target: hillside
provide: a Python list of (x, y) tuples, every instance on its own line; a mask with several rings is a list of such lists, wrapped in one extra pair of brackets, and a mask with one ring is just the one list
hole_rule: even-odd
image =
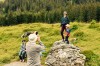
[(0, 1), (4, 1), (5, 0), (0, 0)]
[(1, 3), (0, 1), (0, 26), (4, 26), (15, 25), (25, 23), (32, 23), (36, 22), (47, 23), (55, 23), (59, 22), (62, 16), (64, 11), (67, 11), (68, 12), (68, 16), (70, 19), (70, 21), (76, 21), (87, 22), (91, 22), (93, 20), (97, 20), (95, 21), (100, 22), (100, 0), (5, 0), (5, 1)]
[(0, 0), (1, 1), (6, 1), (4, 0)]
[[(54, 42), (61, 39), (60, 32), (59, 33), (60, 29), (60, 24), (58, 23), (54, 24), (38, 23), (31, 23), (29, 24), (21, 24), (13, 26), (0, 27), (0, 66), (9, 62), (18, 60), (18, 53), (19, 51), (22, 38), (20, 37), (24, 32), (29, 31), (38, 31), (41, 37), (41, 39), (45, 45), (46, 47), (46, 52), (44, 53), (44, 57), (42, 59), (42, 64), (44, 64), (45, 57), (46, 57), (50, 49), (50, 48)], [(76, 23), (78, 22), (71, 23), (71, 28), (73, 28), (71, 32), (70, 41), (73, 38), (77, 38), (77, 39), (73, 44), (77, 46), (81, 49), (82, 53), (86, 55), (87, 56), (86, 65), (87, 66), (99, 66), (100, 64), (99, 59), (100, 61), (100, 24), (93, 21), (91, 24), (81, 23)]]

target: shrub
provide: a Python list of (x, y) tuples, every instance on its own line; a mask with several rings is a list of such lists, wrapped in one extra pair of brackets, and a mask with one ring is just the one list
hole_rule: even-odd
[(0, 62), (5, 63), (10, 62), (11, 58), (10, 57), (12, 56), (9, 55), (5, 56), (6, 54), (5, 55), (0, 57)]
[(81, 53), (84, 54), (86, 56), (86, 60), (87, 62), (93, 59), (94, 58), (98, 58), (98, 56), (97, 55), (92, 52), (94, 51), (88, 50), (84, 51)]
[(96, 24), (96, 20), (92, 20), (91, 23), (92, 24)]
[(97, 30), (100, 31), (100, 27), (98, 27)]
[[(84, 54), (86, 57), (86, 62), (85, 66), (100, 66), (98, 65), (100, 64), (98, 58), (100, 57), (92, 52), (94, 51), (88, 50), (85, 51), (83, 51), (82, 54)], [(94, 65), (94, 63), (98, 63), (96, 64)]]
[(94, 20), (92, 20), (90, 26), (89, 24), (89, 28), (95, 28), (99, 27), (99, 25), (95, 23), (97, 22)]
[(83, 31), (76, 31), (78, 32), (74, 33), (74, 36), (77, 37), (84, 37), (85, 36)]
[(78, 42), (80, 40), (87, 41), (86, 35), (87, 36), (83, 31), (78, 31), (80, 30), (76, 31), (73, 35), (74, 36), (78, 39)]
[(78, 29), (78, 25), (73, 25), (71, 31), (74, 31)]

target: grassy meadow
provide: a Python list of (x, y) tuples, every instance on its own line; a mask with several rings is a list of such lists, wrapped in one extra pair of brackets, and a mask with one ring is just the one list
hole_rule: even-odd
[(0, 1), (4, 2), (6, 0), (0, 0)]
[[(61, 40), (60, 31), (60, 24), (58, 23), (54, 24), (38, 23), (32, 23), (28, 24), (21, 24), (13, 26), (10, 26), (0, 27), (0, 66), (4, 66), (2, 65), (13, 61), (17, 61), (19, 60), (18, 56), (19, 48), (20, 50), (21, 40), (22, 40), (21, 36), (24, 32), (31, 31), (38, 31), (40, 36), (41, 36), (41, 40), (42, 40), (46, 47), (46, 52), (44, 53), (44, 57), (42, 59), (42, 64), (44, 64), (45, 60), (46, 57), (49, 52), (50, 48), (53, 44), (55, 41), (60, 40)], [(72, 27), (71, 34), (71, 35), (69, 39), (76, 38), (78, 39), (72, 43), (77, 46), (81, 49), (82, 52), (80, 52), (86, 55), (86, 57), (87, 57), (85, 66), (100, 66), (100, 61), (99, 63), (100, 59), (100, 24), (98, 23), (93, 22), (89, 23), (80, 23), (75, 22), (71, 23), (71, 29)]]

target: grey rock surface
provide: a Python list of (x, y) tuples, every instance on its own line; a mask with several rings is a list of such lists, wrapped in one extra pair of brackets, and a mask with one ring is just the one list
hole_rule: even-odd
[(64, 42), (60, 41), (56, 41), (53, 45), (53, 46), (50, 51), (46, 59), (45, 64), (48, 66), (84, 66), (85, 62), (86, 56), (85, 56), (82, 54), (80, 54), (80, 49), (77, 47), (71, 44), (65, 44)]

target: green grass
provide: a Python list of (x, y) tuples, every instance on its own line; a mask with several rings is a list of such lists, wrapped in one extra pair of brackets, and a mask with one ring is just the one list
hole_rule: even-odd
[(6, 0), (0, 0), (0, 1), (4, 2)]
[[(44, 57), (42, 59), (42, 64), (44, 64), (45, 60), (46, 57), (49, 52), (50, 48), (55, 41), (60, 40), (61, 40), (60, 31), (60, 25), (59, 23), (55, 24), (51, 24), (37, 23), (32, 23), (30, 24), (21, 24), (13, 26), (1, 27), (0, 28), (0, 66), (6, 63), (10, 63), (9, 62), (20, 60), (18, 58), (18, 53), (19, 51), (22, 38), (20, 37), (24, 32), (29, 31), (38, 31), (41, 37), (41, 39), (45, 45), (46, 47), (46, 52), (44, 53)], [(73, 28), (71, 34), (71, 35), (69, 39), (76, 38), (78, 39), (73, 43), (73, 44), (77, 46), (81, 49), (82, 53), (86, 55), (87, 57), (87, 58), (85, 66), (99, 66), (100, 64), (99, 62), (100, 58), (100, 24), (98, 23), (99, 26), (95, 28), (90, 28), (91, 24), (80, 23), (74, 22), (75, 23), (71, 23), (71, 28)], [(92, 25), (93, 27), (93, 24)]]

